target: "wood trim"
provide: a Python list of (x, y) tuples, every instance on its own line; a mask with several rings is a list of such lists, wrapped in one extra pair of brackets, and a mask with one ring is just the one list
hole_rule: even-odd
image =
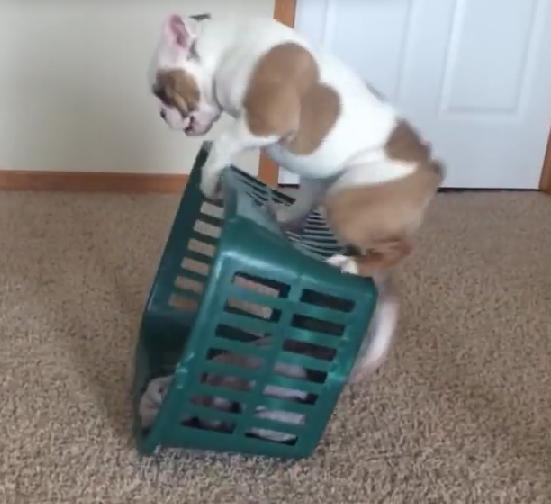
[(551, 194), (551, 130), (550, 132), (547, 145), (546, 153), (542, 170), (539, 187), (540, 190)]
[(269, 186), (274, 187), (278, 186), (279, 176), (279, 169), (277, 164), (275, 163), (261, 151), (259, 160), (258, 173), (258, 178), (263, 182)]
[(57, 191), (96, 192), (143, 193), (149, 192), (168, 193), (181, 193), (186, 183), (188, 176), (184, 174), (150, 174), (103, 172), (62, 172), (40, 171), (6, 171), (0, 171), (0, 190)]
[(288, 26), (293, 27), (295, 20), (296, 4), (296, 0), (275, 0), (274, 13), (274, 18), (279, 21)]
[[(287, 26), (293, 27), (295, 22), (296, 0), (275, 0), (274, 11), (274, 18)], [(278, 186), (279, 170), (277, 165), (263, 153), (261, 152), (260, 156), (258, 173), (260, 180), (271, 186)]]

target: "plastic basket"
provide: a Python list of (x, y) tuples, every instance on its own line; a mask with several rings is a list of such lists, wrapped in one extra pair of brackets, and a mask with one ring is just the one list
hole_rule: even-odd
[[(175, 217), (144, 311), (136, 349), (133, 391), (134, 433), (138, 449), (143, 454), (150, 454), (162, 446), (244, 453), (287, 458), (308, 457), (318, 445), (351, 370), (375, 308), (377, 292), (371, 279), (343, 273), (324, 261), (342, 250), (319, 213), (312, 213), (300, 235), (282, 233), (263, 204), (270, 198), (288, 205), (293, 199), (272, 189), (234, 166), (226, 168), (222, 176), (223, 201), (205, 200), (199, 189), (201, 170), (211, 145), (205, 141), (198, 155)], [(138, 401), (151, 379), (174, 374), (154, 422), (147, 430), (141, 426)]]

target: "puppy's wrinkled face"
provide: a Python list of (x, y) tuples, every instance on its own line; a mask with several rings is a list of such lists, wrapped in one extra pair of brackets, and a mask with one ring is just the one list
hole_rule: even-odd
[(159, 99), (160, 115), (167, 123), (171, 128), (185, 131), (187, 134), (193, 132), (195, 124), (195, 114), (198, 109), (200, 98), (200, 91), (194, 78), (183, 70), (161, 70), (157, 72), (155, 84), (152, 87), (153, 94)]
[(192, 18), (183, 18), (173, 14), (165, 23), (159, 44), (153, 60), (150, 72), (150, 82), (151, 90), (158, 100), (160, 117), (172, 128), (183, 131), (190, 136), (203, 135), (207, 133), (218, 118), (221, 112), (217, 104), (207, 97), (202, 90), (207, 89), (209, 85), (208, 78), (196, 50), (196, 43), (200, 29), (198, 21)]

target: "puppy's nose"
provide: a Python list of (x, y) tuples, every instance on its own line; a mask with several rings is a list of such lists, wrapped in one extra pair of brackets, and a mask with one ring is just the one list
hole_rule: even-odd
[(166, 111), (163, 109), (161, 109), (160, 112), (160, 117), (165, 120), (166, 120)]

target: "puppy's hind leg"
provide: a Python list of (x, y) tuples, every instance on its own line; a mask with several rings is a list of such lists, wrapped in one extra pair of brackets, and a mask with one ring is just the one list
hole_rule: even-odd
[(378, 288), (378, 298), (376, 307), (371, 322), (365, 335), (359, 351), (357, 359), (350, 376), (349, 383), (356, 383), (365, 379), (372, 375), (385, 361), (394, 341), (399, 312), (399, 303), (398, 298), (391, 281), (389, 277), (387, 279), (380, 281), (375, 280)]
[[(377, 303), (369, 326), (365, 334), (349, 379), (348, 383), (357, 383), (372, 375), (384, 362), (394, 342), (399, 311), (399, 301), (390, 274), (377, 273), (372, 276), (378, 291)], [(326, 261), (339, 268), (343, 273), (358, 274), (360, 266), (355, 259), (344, 255), (334, 255)]]

